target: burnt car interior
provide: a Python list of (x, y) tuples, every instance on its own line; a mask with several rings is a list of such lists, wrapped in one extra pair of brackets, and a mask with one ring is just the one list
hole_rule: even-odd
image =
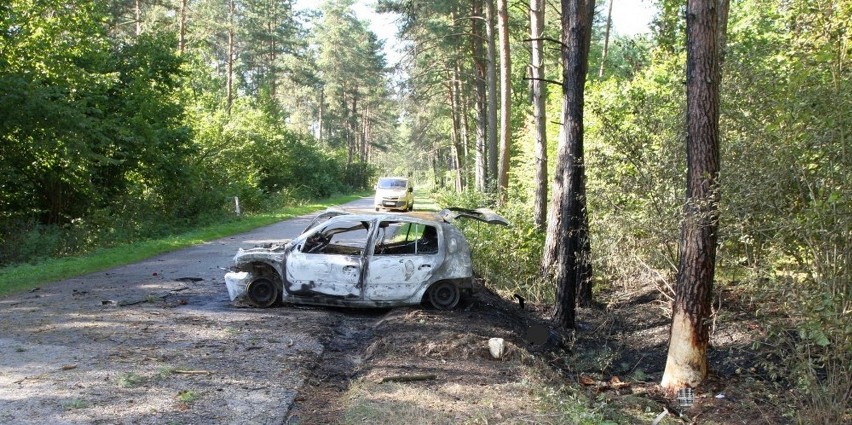
[[(434, 226), (402, 221), (384, 221), (379, 224), (379, 230), (374, 249), (374, 255), (421, 255), (438, 253), (438, 232)], [(316, 254), (330, 254), (359, 256), (364, 253), (371, 223), (367, 221), (350, 221), (327, 226), (307, 238), (302, 248), (302, 252)]]
[(436, 228), (433, 226), (408, 222), (384, 221), (379, 224), (379, 231), (374, 252), (375, 255), (397, 255), (438, 254), (438, 237)]
[(367, 221), (343, 221), (325, 227), (308, 237), (302, 248), (303, 253), (349, 255), (358, 256), (362, 255), (366, 246), (367, 237), (369, 233), (370, 223)]

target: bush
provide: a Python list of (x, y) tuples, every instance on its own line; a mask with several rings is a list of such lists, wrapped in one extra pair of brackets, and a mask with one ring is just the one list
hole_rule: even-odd
[[(471, 246), (474, 272), (493, 288), (508, 295), (517, 294), (532, 302), (552, 303), (555, 298), (555, 289), (541, 279), (539, 271), (545, 233), (536, 229), (532, 220), (532, 212), (523, 202), (511, 200), (496, 211), (510, 222), (510, 226), (489, 225), (473, 220), (459, 220), (456, 224), (463, 231)], [(492, 205), (493, 201), (489, 195), (473, 191), (460, 193), (452, 191), (441, 191), (435, 193), (436, 202), (442, 207), (454, 206), (472, 209)]]

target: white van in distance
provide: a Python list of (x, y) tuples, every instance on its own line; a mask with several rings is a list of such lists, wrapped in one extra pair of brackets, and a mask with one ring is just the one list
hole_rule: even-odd
[(382, 177), (377, 181), (374, 203), (376, 211), (384, 209), (393, 210), (409, 211), (413, 210), (414, 200), (413, 187), (408, 179), (403, 177)]

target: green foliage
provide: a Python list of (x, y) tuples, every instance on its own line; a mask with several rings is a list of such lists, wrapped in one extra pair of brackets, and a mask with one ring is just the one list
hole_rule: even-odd
[[(489, 225), (473, 220), (459, 220), (456, 224), (464, 233), (470, 244), (475, 273), (486, 281), (488, 285), (507, 295), (517, 294), (532, 302), (547, 303), (553, 302), (555, 295), (555, 289), (540, 278), (539, 266), (544, 242), (544, 232), (535, 228), (532, 218), (531, 208), (525, 203), (511, 201), (496, 211), (510, 222), (510, 226)], [(436, 200), (441, 208), (452, 206), (472, 209), (490, 205), (494, 202), (486, 195), (476, 192), (459, 193), (444, 191), (435, 194)]]
[[(312, 56), (303, 55), (307, 40), (289, 5), (265, 1), (242, 1), (235, 19), (239, 58), (235, 67), (237, 96), (232, 105), (225, 105), (223, 63), (227, 10), (221, 3), (202, 1), (194, 5), (183, 54), (178, 54), (177, 16), (164, 5), (142, 4), (137, 28), (135, 6), (129, 3), (39, 0), (13, 0), (0, 9), (0, 120), (0, 264), (27, 262), (54, 256), (78, 255), (103, 247), (176, 233), (186, 228), (222, 219), (231, 211), (234, 197), (239, 197), (245, 212), (273, 211), (283, 204), (369, 186), (374, 172), (364, 158), (351, 158), (342, 146), (321, 145), (309, 134), (287, 125), (290, 115), (283, 106), (302, 102), (306, 99), (283, 100), (276, 90), (285, 84), (316, 89), (310, 75), (292, 72), (294, 81), (285, 81), (285, 64), (300, 69)], [(367, 92), (368, 87), (381, 86), (382, 62), (375, 42), (371, 49), (360, 45), (350, 53), (373, 71), (362, 82), (362, 106), (385, 112), (374, 103), (388, 92)], [(374, 123), (370, 128), (393, 128)]]
[(680, 215), (682, 202), (685, 161), (683, 157), (683, 112), (685, 97), (679, 74), (683, 68), (683, 57), (678, 55), (666, 58), (659, 57), (629, 81), (610, 79), (591, 85), (587, 98), (587, 191), (594, 269), (598, 279), (603, 282), (620, 283), (638, 279), (668, 278), (675, 269)]

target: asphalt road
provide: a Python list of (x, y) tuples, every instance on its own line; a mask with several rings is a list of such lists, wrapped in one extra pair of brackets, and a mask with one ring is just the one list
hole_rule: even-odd
[[(298, 236), (314, 215), (308, 215), (102, 272), (44, 285), (33, 291), (0, 299), (0, 424), (63, 424), (116, 423), (141, 424), (282, 423), (310, 367), (314, 367), (334, 329), (350, 313), (332, 309), (289, 307), (266, 309), (235, 308), (230, 303), (222, 276), (238, 249)], [(371, 208), (371, 198), (365, 198), (344, 205), (355, 208)]]

